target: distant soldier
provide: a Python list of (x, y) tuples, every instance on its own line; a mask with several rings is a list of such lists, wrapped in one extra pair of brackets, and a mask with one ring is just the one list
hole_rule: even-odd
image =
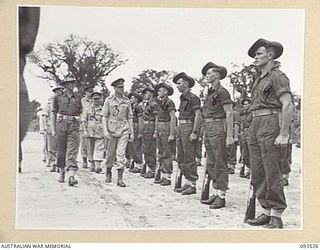
[(62, 95), (63, 91), (63, 88), (59, 86), (54, 86), (52, 90), (54, 94), (49, 97), (47, 104), (46, 104), (42, 113), (42, 117), (44, 120), (44, 130), (46, 141), (47, 148), (46, 163), (47, 167), (51, 167), (51, 172), (56, 172), (56, 165), (57, 155), (56, 157), (57, 145), (56, 136), (52, 136), (52, 108), (54, 97)]
[(221, 85), (220, 81), (226, 77), (227, 71), (225, 67), (217, 65), (209, 61), (202, 69), (202, 74), (206, 77), (207, 81), (210, 85), (207, 96), (204, 103), (203, 114), (205, 125), (205, 138), (204, 143), (206, 148), (207, 158), (207, 166), (208, 174), (213, 183), (214, 192), (212, 196), (210, 196), (208, 200), (201, 201), (205, 204), (209, 204), (211, 209), (219, 209), (225, 206), (226, 202), (225, 199), (229, 181), (227, 163), (226, 145), (227, 146), (234, 144), (233, 137), (233, 111), (232, 107), (233, 103), (227, 90)]
[(158, 144), (158, 158), (161, 174), (162, 172), (162, 177), (159, 181), (155, 180), (155, 182), (163, 186), (171, 185), (171, 176), (173, 169), (171, 146), (171, 143), (175, 139), (174, 132), (175, 134), (176, 120), (175, 113), (176, 111), (174, 103), (169, 97), (174, 93), (173, 88), (169, 85), (165, 83), (161, 83), (156, 86), (155, 91), (157, 91), (159, 100), (159, 109), (156, 118), (156, 132)]
[(142, 160), (142, 129), (143, 117), (142, 119), (143, 109), (141, 103), (143, 99), (142, 95), (139, 94), (134, 92), (131, 92), (128, 96), (130, 100), (133, 114), (133, 122), (134, 138), (132, 142), (128, 142), (126, 153), (126, 158), (130, 160), (132, 159), (133, 167), (128, 171), (135, 173), (140, 173), (141, 171), (143, 161)]
[(112, 179), (112, 168), (116, 161), (116, 167), (118, 172), (118, 176), (117, 185), (121, 187), (127, 187), (123, 180), (123, 174), (125, 166), (125, 152), (128, 140), (133, 140), (134, 138), (133, 124), (132, 120), (133, 116), (130, 101), (127, 97), (124, 96), (124, 79), (120, 78), (112, 82), (111, 86), (113, 86), (115, 91), (114, 95), (106, 99), (103, 106), (103, 129), (105, 138), (108, 138), (107, 154), (106, 161), (106, 182), (110, 183)]
[(142, 117), (143, 117), (143, 123), (142, 127), (143, 135), (143, 140), (144, 144), (143, 151), (147, 171), (143, 177), (148, 179), (156, 177), (155, 176), (156, 160), (156, 151), (157, 149), (156, 140), (155, 121), (158, 110), (158, 105), (157, 101), (155, 97), (156, 93), (154, 89), (150, 87), (146, 87), (142, 92), (144, 96), (144, 109)]
[(53, 101), (52, 112), (53, 112), (52, 119), (52, 136), (57, 135), (57, 166), (60, 170), (59, 182), (63, 183), (65, 180), (65, 167), (67, 167), (66, 170), (70, 173), (69, 180), (69, 186), (75, 186), (78, 182), (75, 178), (75, 173), (78, 169), (77, 163), (77, 159), (79, 148), (80, 139), (79, 136), (79, 129), (81, 121), (80, 117), (82, 110), (81, 99), (82, 98), (72, 91), (75, 87), (76, 79), (72, 77), (67, 77), (67, 79), (59, 85), (66, 87), (65, 88), (65, 92), (60, 96), (55, 96)]
[(240, 146), (243, 165), (241, 168), (240, 173), (240, 177), (243, 178), (250, 178), (250, 164), (249, 149), (248, 145), (249, 139), (249, 128), (252, 118), (252, 114), (249, 109), (250, 107), (251, 99), (245, 97), (242, 101), (242, 105), (243, 105), (242, 109), (240, 113), (241, 124), (240, 128), (241, 134)]
[(227, 157), (228, 173), (230, 174), (234, 174), (235, 172), (235, 167), (237, 163), (237, 148), (239, 140), (240, 126), (240, 115), (238, 111), (234, 110), (233, 111), (233, 137), (234, 143), (231, 144), (227, 146)]
[(82, 117), (83, 125), (84, 130), (83, 133), (84, 138), (87, 138), (88, 142), (88, 157), (90, 164), (90, 172), (94, 172), (98, 173), (102, 172), (101, 163), (104, 159), (104, 150), (105, 144), (103, 131), (102, 116), (102, 104), (103, 106), (102, 94), (98, 92), (94, 92), (90, 95), (93, 102), (92, 107), (87, 108), (84, 112)]
[(173, 81), (177, 86), (178, 90), (182, 93), (180, 97), (179, 116), (179, 122), (177, 138), (177, 158), (178, 166), (182, 174), (186, 180), (185, 184), (180, 188), (175, 189), (176, 192), (182, 193), (182, 195), (190, 195), (196, 193), (196, 182), (198, 179), (197, 167), (195, 159), (196, 157), (195, 146), (195, 142), (198, 138), (197, 134), (199, 130), (201, 116), (200, 101), (199, 97), (192, 93), (191, 90), (195, 83), (194, 79), (183, 72), (181, 72), (174, 77)]
[(278, 42), (268, 41), (264, 39), (258, 39), (251, 47), (248, 52), (249, 56), (255, 59), (255, 65), (261, 69), (253, 84), (251, 91), (252, 100), (250, 108), (253, 117), (249, 129), (249, 140), (250, 162), (252, 170), (252, 180), (253, 190), (257, 198), (263, 209), (263, 213), (256, 218), (246, 220), (250, 225), (255, 226), (264, 225), (265, 228), (273, 229), (276, 228), (283, 228), (282, 215), (287, 206), (284, 193), (282, 174), (282, 162), (284, 157), (281, 152), (287, 147), (289, 140), (289, 129), (292, 118), (292, 101), (289, 80), (285, 74), (279, 70), (274, 60), (281, 56), (284, 47)]
[[(80, 129), (80, 146), (81, 156), (83, 160), (82, 168), (87, 168), (88, 166), (88, 137), (84, 136), (83, 137), (84, 126), (85, 125), (81, 124)], [(88, 108), (92, 107), (92, 100), (91, 96), (93, 92), (93, 86), (91, 85), (89, 85), (84, 87), (85, 97), (84, 96), (81, 100), (82, 108), (82, 112), (83, 114), (86, 110)]]

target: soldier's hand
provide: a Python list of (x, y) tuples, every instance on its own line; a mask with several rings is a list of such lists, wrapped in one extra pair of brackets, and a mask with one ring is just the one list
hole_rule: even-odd
[(106, 139), (110, 139), (110, 135), (109, 135), (108, 131), (104, 131), (104, 136)]
[(154, 132), (153, 137), (155, 140), (157, 137), (157, 132)]
[(285, 146), (289, 143), (289, 134), (288, 136), (278, 135), (278, 136), (275, 140), (274, 144), (278, 147)]
[(89, 135), (88, 131), (84, 131), (83, 136), (83, 137), (87, 138), (85, 137), (89, 137)]
[(196, 140), (197, 138), (197, 134), (193, 132), (192, 132), (189, 138), (190, 141), (192, 142)]
[(55, 137), (56, 136), (56, 132), (54, 128), (52, 131), (52, 136)]
[(139, 132), (138, 137), (139, 139), (143, 137), (144, 136), (140, 133)]
[(226, 143), (227, 147), (228, 145), (232, 145), (234, 142), (233, 138), (231, 137), (227, 137), (226, 139)]
[(133, 142), (134, 138), (134, 137), (133, 133), (129, 133), (129, 137), (128, 141), (131, 142)]
[(174, 135), (169, 135), (168, 140), (168, 142), (174, 141)]

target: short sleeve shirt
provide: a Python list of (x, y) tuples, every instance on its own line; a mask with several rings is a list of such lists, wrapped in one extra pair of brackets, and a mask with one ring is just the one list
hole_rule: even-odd
[(168, 122), (171, 120), (170, 113), (171, 111), (175, 111), (175, 105), (173, 101), (169, 98), (167, 97), (159, 101), (159, 102), (158, 121), (161, 122)]
[(155, 118), (158, 112), (158, 108), (159, 108), (157, 101), (156, 102), (155, 98), (144, 103), (143, 107), (143, 114), (142, 114), (144, 122), (145, 121), (155, 121)]
[(185, 119), (188, 120), (194, 121), (195, 115), (195, 111), (201, 109), (200, 98), (194, 94), (189, 91), (185, 94), (182, 94), (180, 97), (179, 115), (179, 120)]
[(203, 117), (206, 118), (226, 118), (226, 114), (223, 108), (223, 105), (228, 104), (232, 104), (232, 100), (231, 100), (229, 92), (223, 87), (222, 87), (220, 83), (218, 83), (215, 88), (209, 88), (208, 93), (204, 103), (203, 112)]
[(102, 105), (97, 107), (95, 106), (93, 106), (86, 109), (83, 116), (87, 122), (87, 126), (89, 137), (96, 138), (101, 138), (103, 137), (103, 133), (102, 116), (103, 116), (102, 111)]
[(252, 95), (251, 110), (256, 110), (268, 108), (269, 109), (281, 109), (282, 105), (279, 99), (280, 99), (281, 95), (285, 93), (290, 93), (291, 95), (289, 80), (285, 74), (276, 67), (272, 67), (264, 76), (257, 77), (254, 83), (251, 91)]
[(75, 116), (80, 116), (80, 115), (82, 111), (81, 98), (77, 94), (73, 93), (72, 97), (68, 97), (66, 93), (65, 91), (62, 95), (54, 97), (52, 108), (52, 112), (64, 115)]
[(132, 105), (133, 118), (133, 122), (136, 123), (140, 122), (139, 121), (139, 116), (140, 118), (143, 114), (143, 108), (141, 104), (140, 103), (138, 104)]

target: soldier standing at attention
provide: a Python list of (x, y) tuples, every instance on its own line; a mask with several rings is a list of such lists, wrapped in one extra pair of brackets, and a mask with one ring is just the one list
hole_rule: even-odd
[(101, 93), (97, 92), (93, 92), (91, 95), (93, 102), (93, 106), (86, 109), (83, 113), (82, 119), (83, 123), (83, 127), (84, 129), (83, 134), (84, 138), (87, 138), (88, 144), (88, 156), (90, 164), (90, 172), (94, 172), (99, 173), (102, 171), (101, 164), (104, 158), (104, 148), (105, 144), (104, 139), (102, 119), (102, 108), (103, 102)]
[(227, 146), (227, 157), (228, 173), (230, 174), (234, 174), (235, 172), (235, 167), (237, 163), (237, 148), (239, 140), (240, 124), (240, 115), (238, 111), (234, 109), (233, 110), (233, 138), (234, 142), (230, 145)]
[(60, 96), (55, 96), (53, 101), (52, 112), (53, 112), (52, 119), (52, 136), (57, 135), (57, 166), (60, 170), (59, 182), (62, 183), (65, 181), (65, 168), (67, 165), (67, 170), (70, 174), (69, 179), (69, 185), (72, 186), (76, 185), (79, 182), (74, 178), (75, 173), (78, 169), (77, 163), (77, 159), (79, 148), (79, 129), (81, 121), (80, 116), (82, 111), (81, 98), (77, 94), (73, 92), (74, 86), (75, 88), (76, 79), (72, 77), (67, 77), (67, 79), (59, 85), (66, 87), (65, 88), (65, 92)]
[(189, 90), (194, 86), (195, 82), (194, 79), (183, 72), (181, 72), (174, 77), (173, 81), (177, 86), (178, 90), (182, 93), (180, 97), (179, 118), (179, 122), (177, 138), (177, 158), (178, 166), (186, 180), (185, 184), (180, 188), (175, 189), (176, 192), (182, 193), (182, 195), (190, 195), (196, 193), (196, 181), (198, 180), (197, 167), (195, 159), (196, 157), (195, 146), (195, 142), (199, 136), (197, 134), (199, 130), (201, 116), (200, 101), (199, 97), (198, 97)]
[(256, 218), (246, 220), (249, 224), (255, 226), (264, 225), (265, 228), (283, 228), (282, 215), (287, 206), (283, 189), (282, 173), (281, 164), (282, 160), (281, 149), (286, 147), (289, 141), (289, 129), (292, 117), (292, 98), (290, 89), (289, 80), (285, 74), (279, 70), (274, 60), (281, 56), (283, 52), (283, 46), (279, 43), (262, 39), (258, 39), (251, 47), (248, 52), (249, 56), (255, 59), (255, 65), (260, 68), (260, 73), (254, 82), (251, 91), (252, 100), (250, 108), (253, 117), (249, 129), (249, 140), (250, 162), (252, 173), (252, 180), (253, 190), (259, 202), (264, 210), (262, 214)]
[(113, 86), (115, 91), (114, 95), (106, 99), (104, 103), (102, 112), (103, 116), (102, 120), (103, 122), (103, 129), (105, 138), (108, 138), (107, 154), (106, 161), (106, 182), (110, 183), (112, 179), (112, 168), (116, 160), (118, 175), (117, 185), (121, 187), (127, 187), (123, 180), (123, 174), (126, 162), (125, 155), (126, 148), (128, 140), (133, 140), (134, 135), (132, 118), (133, 116), (130, 101), (124, 94), (124, 79), (120, 78), (112, 82), (111, 86)]
[(209, 204), (211, 209), (218, 209), (224, 207), (226, 203), (225, 198), (229, 180), (227, 162), (226, 146), (233, 144), (233, 111), (232, 107), (233, 103), (227, 90), (221, 85), (220, 81), (226, 77), (227, 71), (225, 67), (217, 65), (209, 61), (202, 69), (202, 74), (206, 77), (207, 81), (210, 85), (207, 96), (204, 103), (203, 114), (205, 125), (205, 138), (204, 142), (207, 154), (207, 168), (209, 176), (213, 182), (213, 187), (214, 191), (212, 196), (207, 200), (201, 202), (205, 204)]
[(157, 85), (155, 89), (158, 93), (158, 97), (160, 101), (159, 105), (160, 105), (156, 118), (156, 127), (158, 143), (158, 159), (160, 166), (160, 170), (162, 174), (162, 178), (158, 181), (155, 181), (155, 183), (165, 186), (171, 185), (171, 176), (173, 168), (172, 156), (171, 147), (171, 143), (174, 139), (174, 134), (176, 125), (175, 108), (174, 102), (168, 97), (172, 95), (174, 91), (172, 87), (166, 83), (162, 83)]
[(143, 99), (142, 95), (139, 94), (134, 92), (131, 92), (128, 96), (130, 100), (133, 113), (133, 120), (134, 138), (133, 142), (128, 142), (126, 154), (127, 154), (127, 159), (131, 159), (132, 158), (134, 168), (130, 169), (129, 171), (133, 173), (139, 173), (141, 172), (142, 164), (142, 131), (141, 125), (143, 122), (142, 116), (143, 112), (143, 108), (141, 104), (141, 103)]
[(147, 167), (147, 171), (143, 178), (151, 179), (155, 177), (156, 159), (156, 152), (157, 148), (156, 141), (156, 135), (157, 131), (155, 131), (155, 120), (158, 110), (158, 106), (157, 101), (155, 98), (156, 93), (154, 89), (150, 87), (146, 87), (142, 92), (144, 96), (145, 101), (144, 105), (144, 109), (142, 117), (143, 117), (143, 125), (142, 129), (143, 133), (144, 150), (144, 155), (145, 163)]
[[(80, 129), (80, 148), (81, 154), (83, 161), (82, 167), (84, 168), (88, 168), (88, 161), (87, 163), (88, 155), (88, 138), (85, 136), (83, 136), (84, 126), (84, 124), (81, 124)], [(92, 107), (92, 100), (91, 96), (93, 92), (93, 86), (91, 85), (84, 87), (85, 97), (82, 98), (81, 101), (83, 113), (84, 113), (87, 108)]]

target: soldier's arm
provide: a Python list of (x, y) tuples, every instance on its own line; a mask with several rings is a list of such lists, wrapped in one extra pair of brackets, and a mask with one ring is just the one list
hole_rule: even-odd
[(168, 135), (173, 136), (174, 136), (176, 124), (176, 121), (175, 110), (171, 110), (169, 114), (170, 114), (170, 120), (171, 118), (170, 123), (170, 134)]
[(227, 144), (231, 144), (233, 140), (232, 141), (233, 123), (233, 113), (232, 104), (225, 104), (224, 103), (223, 108), (226, 114), (226, 118), (227, 132)]
[(56, 132), (56, 125), (57, 113), (59, 109), (58, 101), (57, 98), (59, 97), (54, 97), (54, 99), (52, 105), (52, 111), (51, 109), (52, 113), (51, 117), (52, 129), (52, 135), (55, 136)]
[(281, 121), (280, 136), (287, 137), (289, 137), (289, 129), (293, 114), (293, 107), (291, 95), (289, 93), (285, 93), (280, 96), (280, 101), (282, 105)]
[(102, 118), (103, 132), (105, 137), (107, 137), (109, 133), (108, 132), (107, 126), (109, 113), (109, 108), (108, 99), (106, 99), (103, 106), (102, 111), (102, 116), (103, 114)]
[(128, 106), (128, 110), (127, 117), (130, 131), (131, 135), (132, 138), (134, 134), (133, 119), (133, 113), (132, 108), (130, 102), (129, 102)]
[(192, 133), (197, 134), (197, 133), (199, 130), (201, 118), (201, 111), (200, 109), (196, 109), (195, 112), (195, 117), (194, 124), (193, 128)]

